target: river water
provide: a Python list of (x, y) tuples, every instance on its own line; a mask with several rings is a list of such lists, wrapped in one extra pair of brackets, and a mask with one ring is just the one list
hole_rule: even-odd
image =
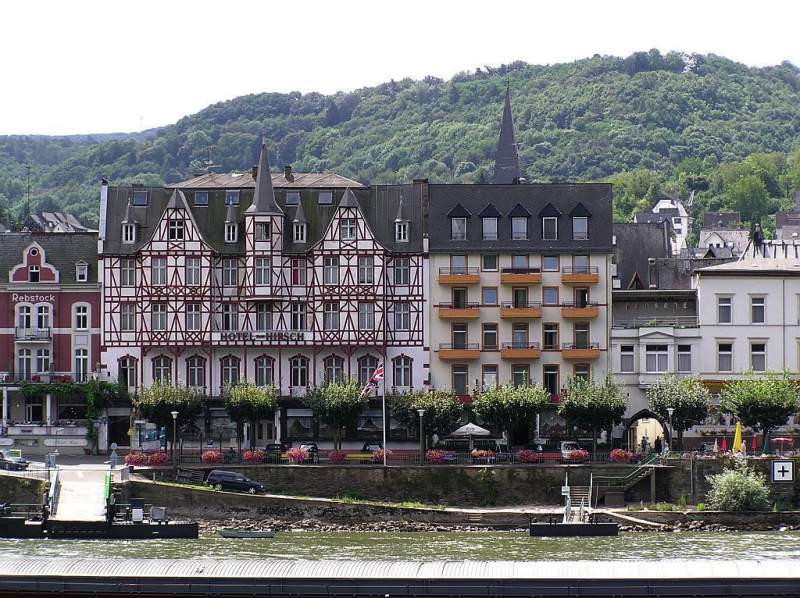
[(28, 556), (43, 557), (105, 558), (244, 558), (421, 560), (569, 560), (732, 559), (800, 559), (800, 532), (773, 532), (720, 532), (624, 533), (615, 538), (531, 538), (524, 532), (433, 532), (398, 533), (288, 532), (280, 533), (273, 539), (225, 539), (209, 533), (196, 540), (144, 540), (122, 541), (87, 540), (0, 540), (0, 558)]

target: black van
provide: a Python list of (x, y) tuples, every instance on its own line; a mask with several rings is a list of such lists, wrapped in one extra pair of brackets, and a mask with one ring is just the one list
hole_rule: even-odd
[(220, 470), (212, 470), (207, 477), (206, 484), (218, 490), (228, 490), (244, 492), (248, 492), (251, 494), (261, 493), (265, 492), (265, 488), (263, 484), (252, 480), (238, 473)]

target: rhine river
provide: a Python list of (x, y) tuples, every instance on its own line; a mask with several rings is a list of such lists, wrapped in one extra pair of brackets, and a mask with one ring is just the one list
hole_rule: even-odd
[(624, 533), (615, 538), (531, 538), (524, 532), (428, 532), (402, 533), (284, 532), (271, 539), (225, 539), (208, 533), (195, 540), (144, 540), (122, 541), (92, 540), (0, 540), (0, 557), (136, 558), (232, 558), (255, 559), (284, 558), (288, 559), (449, 560), (613, 560), (716, 559), (721, 560), (800, 559), (800, 532), (726, 532)]

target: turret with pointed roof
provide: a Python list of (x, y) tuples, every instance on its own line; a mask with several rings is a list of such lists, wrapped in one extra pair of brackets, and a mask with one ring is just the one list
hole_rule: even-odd
[(352, 190), (348, 187), (345, 192), (340, 202), (338, 207), (348, 207), (346, 208), (358, 207), (358, 203), (356, 198)]
[(510, 95), (510, 88), (507, 87), (500, 133), (495, 156), (494, 184), (509, 184), (517, 182), (521, 176), (518, 153), (515, 138)]
[(266, 142), (262, 141), (254, 193), (253, 201), (246, 211), (249, 214), (279, 215), (283, 213), (275, 200), (272, 178), (268, 159)]

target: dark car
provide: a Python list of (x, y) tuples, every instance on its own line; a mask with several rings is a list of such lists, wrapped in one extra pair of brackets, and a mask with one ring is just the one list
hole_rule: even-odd
[(265, 458), (267, 462), (280, 462), (282, 456), (288, 449), (287, 445), (283, 443), (270, 443), (272, 444), (267, 444), (264, 450), (265, 454)]
[(11, 456), (6, 455), (2, 452), (0, 452), (0, 469), (15, 471), (23, 471), (28, 469), (29, 463), (28, 461), (21, 457)]
[(364, 453), (371, 453), (378, 450), (382, 450), (384, 445), (379, 441), (368, 441), (363, 444), (362, 451)]
[(265, 492), (265, 488), (263, 484), (250, 479), (241, 474), (234, 472), (219, 470), (214, 470), (209, 473), (206, 484), (218, 490), (226, 490), (244, 492), (248, 492), (251, 494), (261, 493)]

